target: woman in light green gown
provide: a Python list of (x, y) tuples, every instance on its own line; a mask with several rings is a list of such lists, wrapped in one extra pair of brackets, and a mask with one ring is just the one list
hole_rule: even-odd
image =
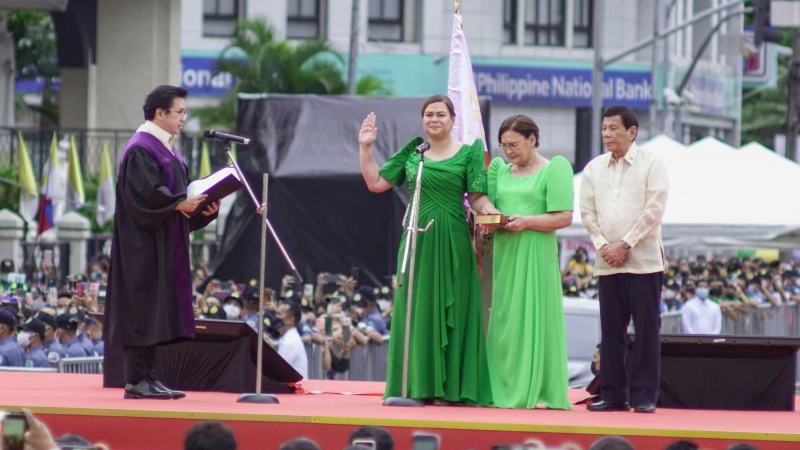
[(504, 120), (498, 133), (501, 146), (511, 163), (507, 165), (501, 158), (494, 158), (488, 169), (488, 192), (491, 200), (502, 213), (509, 217), (508, 223), (494, 232), (494, 248), (492, 304), (487, 341), (490, 375), (495, 406), (507, 408), (525, 408), (544, 407), (556, 409), (572, 409), (567, 397), (568, 381), (567, 357), (561, 281), (555, 230), (569, 226), (572, 221), (573, 197), (573, 169), (565, 158), (558, 156), (549, 161), (536, 152), (539, 142), (539, 128), (529, 116), (517, 115)]
[[(423, 125), (431, 147), (425, 156), (419, 212), (419, 223), (422, 228), (433, 219), (431, 228), (417, 237), (408, 373), (408, 397), (429, 400), (439, 403), (455, 402), (473, 405), (489, 405), (492, 400), (484, 337), (479, 279), (463, 202), (465, 192), (473, 209), (483, 213), (499, 213), (487, 198), (484, 145), (480, 139), (469, 146), (450, 138), (455, 116), (452, 104), (447, 97), (436, 95), (426, 100), (422, 110)], [(379, 193), (407, 182), (410, 199), (414, 196), (416, 174), (420, 156), (414, 149), (424, 141), (418, 137), (398, 151), (379, 169), (372, 154), (371, 146), (377, 138), (376, 116), (371, 113), (364, 122), (359, 135), (361, 171), (370, 191)], [(401, 396), (406, 308), (406, 286), (401, 286), (395, 293), (389, 351), (385, 398)], [(400, 267), (406, 237), (404, 232), (397, 260)]]

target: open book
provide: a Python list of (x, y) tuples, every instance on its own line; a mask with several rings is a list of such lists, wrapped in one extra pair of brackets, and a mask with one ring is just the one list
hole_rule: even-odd
[(220, 169), (204, 178), (191, 182), (187, 188), (187, 195), (196, 195), (205, 194), (209, 196), (191, 213), (187, 215), (193, 217), (203, 212), (208, 205), (234, 192), (243, 186), (235, 168), (231, 165)]

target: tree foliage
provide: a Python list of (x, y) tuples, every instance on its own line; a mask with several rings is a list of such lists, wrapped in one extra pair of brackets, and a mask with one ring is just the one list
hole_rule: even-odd
[[(216, 73), (229, 72), (237, 79), (236, 85), (227, 96), (222, 99), (218, 107), (196, 108), (191, 114), (200, 119), (202, 129), (213, 128), (235, 129), (237, 106), (237, 94), (243, 93), (334, 94), (345, 94), (346, 84), (343, 74), (344, 61), (327, 40), (313, 39), (295, 43), (286, 40), (277, 41), (272, 27), (264, 16), (239, 21), (229, 44), (222, 52), (218, 61)], [(394, 95), (387, 81), (372, 75), (365, 75), (359, 80), (357, 93), (361, 95)]]
[(59, 121), (58, 94), (54, 87), (58, 82), (59, 72), (55, 30), (50, 14), (44, 11), (28, 10), (10, 12), (7, 17), (7, 29), (13, 36), (15, 51), (15, 75), (17, 79), (40, 79), (45, 82), (41, 105), (28, 105), (19, 98), (16, 102), (16, 107), (26, 107), (41, 115), (41, 126), (57, 126)]

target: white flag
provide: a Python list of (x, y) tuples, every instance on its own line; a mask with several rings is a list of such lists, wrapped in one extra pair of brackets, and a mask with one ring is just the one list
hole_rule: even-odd
[(449, 65), (448, 94), (455, 108), (456, 120), (451, 132), (452, 138), (467, 144), (471, 144), (477, 139), (482, 139), (484, 143), (484, 148), (488, 149), (486, 141), (472, 66), (465, 35), (463, 31), (461, 14), (455, 13), (454, 17)]

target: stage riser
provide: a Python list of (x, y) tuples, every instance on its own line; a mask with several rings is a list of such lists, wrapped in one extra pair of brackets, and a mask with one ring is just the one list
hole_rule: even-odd
[[(171, 450), (182, 448), (183, 438), (186, 432), (198, 420), (142, 417), (71, 416), (55, 414), (38, 414), (48, 425), (55, 436), (68, 433), (84, 436), (93, 442), (104, 442), (116, 450)], [(380, 421), (358, 424), (329, 424), (301, 422), (236, 421), (224, 420), (236, 435), (240, 449), (277, 449), (281, 443), (299, 436), (309, 437), (319, 443), (324, 450), (336, 450), (346, 447), (349, 434), (360, 425), (381, 425)], [(492, 445), (498, 443), (521, 443), (531, 439), (539, 440), (549, 448), (556, 448), (567, 443), (577, 444), (579, 448), (586, 449), (603, 435), (556, 433), (536, 433), (488, 430), (427, 428), (411, 428), (387, 426), (396, 441), (395, 448), (399, 450), (412, 449), (412, 433), (418, 430), (441, 435), (443, 450), (462, 449), (490, 450)], [(624, 436), (638, 449), (661, 449), (680, 439), (690, 439), (706, 450), (724, 450), (738, 440), (702, 438), (691, 432), (683, 434), (676, 430), (671, 437), (642, 435)], [(795, 450), (800, 448), (800, 442), (758, 441), (747, 441), (763, 450)]]

